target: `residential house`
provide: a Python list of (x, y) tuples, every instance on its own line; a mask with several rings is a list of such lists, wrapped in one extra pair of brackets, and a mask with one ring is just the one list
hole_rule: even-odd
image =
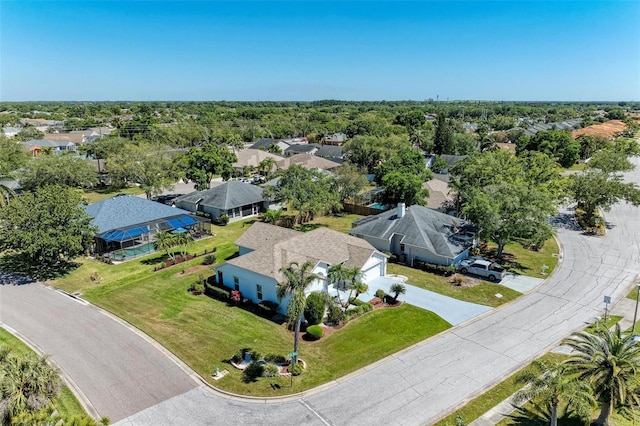
[(320, 145), (318, 151), (314, 155), (339, 163), (343, 163), (343, 150), (342, 146), (332, 145)]
[(265, 138), (261, 138), (248, 148), (253, 149), (257, 149), (265, 151), (269, 151), (271, 146), (277, 146), (282, 154), (291, 144), (282, 139)]
[(264, 210), (265, 201), (263, 197), (263, 191), (260, 187), (239, 181), (230, 181), (210, 189), (195, 192), (179, 197), (174, 200), (176, 207), (195, 213), (199, 211), (209, 214), (213, 220), (219, 219), (222, 215), (226, 215), (230, 221), (235, 221), (249, 217), (256, 216)]
[(48, 139), (43, 139), (37, 140), (33, 139), (22, 143), (29, 151), (33, 156), (39, 155), (43, 150), (47, 149), (51, 149), (54, 154), (61, 154), (67, 152), (76, 152), (77, 145), (70, 141), (56, 141)]
[(92, 217), (91, 224), (98, 228), (95, 238), (93, 250), (95, 254), (105, 255), (120, 260), (154, 252), (153, 242), (155, 234), (159, 231), (182, 232), (198, 229), (200, 220), (187, 211), (176, 208), (135, 196), (122, 194), (86, 206), (85, 211)]
[(279, 169), (286, 169), (295, 164), (299, 165), (307, 169), (317, 169), (328, 170), (340, 166), (340, 163), (332, 161), (307, 153), (297, 154), (279, 161), (277, 165)]
[(5, 126), (3, 129), (4, 136), (7, 138), (15, 137), (22, 129), (22, 127)]
[(321, 142), (325, 145), (342, 146), (347, 139), (347, 135), (343, 133), (335, 133), (333, 134), (325, 137)]
[(394, 253), (400, 262), (413, 265), (416, 260), (441, 265), (454, 265), (468, 257), (469, 251), (475, 243), (472, 225), (461, 219), (418, 205), (407, 207), (401, 202), (397, 208), (372, 216), (368, 216), (355, 222), (355, 227), (351, 229), (350, 234), (366, 240), (378, 250)]
[(299, 154), (314, 154), (319, 150), (319, 146), (315, 144), (301, 143), (297, 143), (295, 144), (291, 144), (288, 148), (284, 150), (284, 157), (288, 157)]
[[(235, 153), (238, 159), (232, 166), (237, 174), (243, 174), (246, 167), (249, 167), (253, 170), (257, 170), (260, 163), (267, 158), (272, 158), (277, 162), (283, 159), (283, 157), (260, 149), (253, 149), (249, 148), (247, 149), (243, 149)], [(275, 171), (278, 168), (274, 165), (270, 173)]]
[[(265, 300), (279, 303), (276, 292), (277, 284), (286, 280), (281, 271), (295, 261), (300, 265), (307, 261), (311, 262), (313, 266), (312, 270), (318, 277), (309, 287), (307, 292), (316, 291), (330, 292), (334, 287), (327, 278), (329, 268), (333, 265), (342, 264), (346, 267), (355, 267), (361, 270), (361, 280), (367, 284), (386, 274), (387, 256), (377, 250), (366, 241), (323, 227), (305, 233), (256, 221), (236, 242), (239, 247), (239, 256), (224, 263), (216, 268), (218, 282), (233, 289), (239, 290), (244, 298), (248, 298), (255, 303)], [(285, 297), (280, 305), (280, 312), (285, 313), (289, 297)]]

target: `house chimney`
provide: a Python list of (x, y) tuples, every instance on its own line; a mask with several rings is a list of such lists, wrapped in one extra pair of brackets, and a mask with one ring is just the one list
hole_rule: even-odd
[(397, 208), (397, 212), (396, 216), (399, 218), (400, 218), (404, 217), (405, 213), (405, 203), (398, 203)]

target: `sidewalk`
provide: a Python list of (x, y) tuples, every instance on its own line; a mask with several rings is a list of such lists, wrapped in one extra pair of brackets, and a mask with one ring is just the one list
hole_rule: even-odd
[[(513, 413), (516, 409), (512, 401), (513, 395), (512, 395), (497, 405), (469, 424), (469, 426), (491, 426), (498, 423)], [(618, 323), (620, 326), (621, 330), (627, 330), (631, 328), (633, 324), (633, 320), (636, 306), (636, 301), (628, 298), (623, 298), (611, 309), (611, 315), (621, 316), (623, 317)], [(569, 354), (567, 347), (559, 347), (554, 352)], [(640, 329), (636, 329), (636, 334), (640, 334)]]

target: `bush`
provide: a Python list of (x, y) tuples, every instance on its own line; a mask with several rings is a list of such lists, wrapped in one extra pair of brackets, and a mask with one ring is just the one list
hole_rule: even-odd
[(268, 300), (264, 300), (257, 304), (259, 313), (266, 317), (270, 317), (276, 314), (279, 307), (280, 306), (276, 303)]
[(378, 289), (375, 293), (375, 297), (377, 297), (381, 299), (385, 299), (384, 298), (386, 294), (384, 290), (380, 289)]
[(262, 377), (278, 377), (280, 372), (280, 370), (278, 366), (272, 363), (268, 363), (263, 367)]
[(317, 325), (314, 325), (307, 327), (306, 332), (309, 337), (313, 340), (317, 340), (321, 338), (323, 336), (324, 332), (323, 328), (321, 326)]
[(221, 215), (216, 219), (216, 223), (222, 226), (224, 226), (228, 224), (229, 222), (229, 217), (226, 215)]
[(199, 295), (205, 292), (205, 288), (204, 284), (200, 281), (198, 281), (189, 285), (188, 291), (196, 295)]
[(369, 303), (363, 302), (361, 302), (361, 304), (344, 312), (344, 314), (348, 319), (352, 319), (353, 318), (361, 315), (372, 310), (373, 310), (373, 306)]
[(264, 360), (269, 363), (279, 364), (283, 364), (286, 362), (286, 358), (282, 355), (280, 355), (271, 353), (264, 356)]
[(306, 300), (306, 305), (304, 311), (304, 316), (309, 325), (315, 325), (321, 323), (324, 317), (326, 306), (324, 296), (320, 291), (315, 291), (310, 293)]
[(344, 319), (344, 314), (341, 308), (337, 305), (333, 303), (329, 305), (329, 308), (327, 317), (327, 321), (332, 324), (337, 324), (343, 321)]
[(292, 365), (290, 365), (288, 369), (292, 376), (298, 376), (302, 373), (304, 369), (302, 365), (299, 362), (298, 364)]
[(456, 267), (452, 265), (447, 266), (445, 265), (439, 265), (430, 263), (416, 259), (413, 263), (414, 267), (422, 270), (436, 274), (445, 276), (449, 276), (456, 272)]
[(255, 381), (255, 379), (262, 376), (264, 371), (264, 366), (261, 364), (253, 361), (247, 365), (247, 367), (243, 371), (243, 381), (249, 382)]
[(210, 296), (216, 299), (223, 301), (228, 301), (230, 297), (231, 293), (231, 289), (224, 287), (212, 286), (208, 285), (210, 286), (206, 286), (205, 293)]
[(207, 255), (203, 258), (202, 265), (211, 265), (215, 263), (216, 261), (216, 257), (214, 254), (210, 254), (208, 255)]
[(232, 356), (231, 360), (236, 363), (240, 362), (243, 358), (244, 352), (243, 354), (243, 350), (239, 350)]

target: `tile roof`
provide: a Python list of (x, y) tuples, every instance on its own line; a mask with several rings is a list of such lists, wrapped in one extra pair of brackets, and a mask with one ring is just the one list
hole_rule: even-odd
[(91, 224), (97, 226), (99, 230), (98, 233), (102, 233), (110, 230), (123, 229), (150, 222), (166, 219), (185, 214), (190, 215), (188, 211), (172, 207), (156, 202), (132, 195), (118, 195), (113, 197), (85, 206), (85, 211), (93, 218)]
[(182, 200), (191, 203), (195, 203), (200, 199), (199, 205), (201, 205), (223, 210), (239, 207), (255, 203), (260, 203), (264, 201), (262, 194), (263, 189), (253, 185), (239, 181), (229, 181), (213, 188), (202, 191), (198, 191), (176, 198), (175, 202), (178, 206)]
[(236, 241), (238, 245), (255, 250), (227, 262), (227, 263), (273, 278), (279, 281), (283, 279), (280, 269), (287, 266), (293, 261), (300, 263), (311, 261), (314, 265), (321, 261), (330, 265), (342, 263), (346, 266), (362, 268), (376, 249), (364, 240), (323, 227), (304, 233), (259, 222), (257, 222)]
[(305, 153), (301, 154), (297, 154), (290, 157), (284, 159), (278, 162), (278, 167), (282, 169), (286, 169), (292, 165), (297, 164), (307, 169), (322, 169), (327, 170), (338, 166), (341, 164), (310, 154)]
[(238, 161), (232, 164), (234, 168), (241, 168), (245, 166), (257, 167), (260, 162), (267, 158), (273, 158), (276, 162), (282, 160), (284, 157), (262, 150), (249, 148), (245, 149), (235, 152), (238, 159)]

